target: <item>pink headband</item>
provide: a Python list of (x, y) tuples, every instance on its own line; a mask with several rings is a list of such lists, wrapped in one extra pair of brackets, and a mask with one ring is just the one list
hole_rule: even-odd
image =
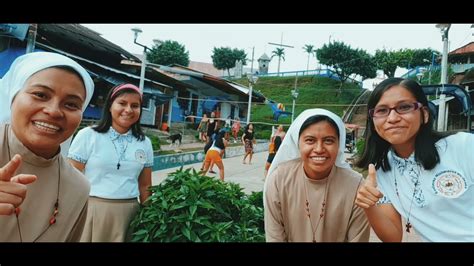
[(142, 93), (139, 88), (132, 84), (123, 84), (116, 87), (111, 95), (111, 99), (121, 90), (126, 89), (130, 89), (135, 90), (142, 98)]

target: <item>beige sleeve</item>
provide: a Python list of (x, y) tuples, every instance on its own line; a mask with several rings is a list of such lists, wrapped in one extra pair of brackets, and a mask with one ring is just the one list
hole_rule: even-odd
[(347, 235), (347, 242), (368, 242), (370, 235), (370, 229), (368, 221), (363, 209), (354, 204), (352, 216), (350, 220)]
[[(347, 237), (346, 241), (351, 242), (369, 242), (370, 233), (370, 229), (369, 225), (368, 220), (365, 213), (362, 208), (358, 207), (355, 203), (355, 197), (354, 201), (348, 227)], [(357, 189), (358, 190), (362, 180), (362, 178)]]
[(287, 242), (287, 236), (284, 227), (283, 219), (281, 209), (281, 202), (278, 193), (278, 188), (276, 184), (276, 178), (278, 171), (274, 171), (268, 178), (266, 186), (265, 198), (264, 199), (265, 203), (264, 214), (265, 236), (267, 242)]
[(66, 240), (66, 242), (79, 242), (86, 223), (88, 205), (88, 201), (86, 201), (86, 203), (81, 211), (81, 212)]

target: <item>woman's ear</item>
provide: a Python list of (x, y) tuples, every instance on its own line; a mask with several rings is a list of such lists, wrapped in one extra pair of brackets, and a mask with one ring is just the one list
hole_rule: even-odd
[(429, 111), (428, 107), (423, 107), (422, 110), (423, 120), (423, 124), (424, 124), (428, 123), (429, 117), (430, 113), (429, 115)]

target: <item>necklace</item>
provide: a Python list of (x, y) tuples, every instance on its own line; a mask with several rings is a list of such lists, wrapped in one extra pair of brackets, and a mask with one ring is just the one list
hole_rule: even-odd
[(326, 205), (328, 188), (330, 181), (331, 180), (327, 180), (324, 193), (324, 197), (323, 201), (321, 205), (321, 209), (318, 221), (315, 228), (313, 225), (313, 222), (311, 218), (310, 204), (308, 198), (308, 193), (307, 186), (306, 184), (307, 180), (304, 180), (305, 194), (306, 197), (305, 202), (305, 209), (306, 215), (309, 219), (312, 231), (312, 236), (313, 242), (317, 242), (316, 239), (316, 233), (321, 221), (325, 214)]
[[(53, 212), (49, 221), (48, 226), (31, 242), (35, 242), (45, 234), (52, 225), (56, 223), (56, 216), (57, 216), (59, 212), (58, 207), (59, 209), (59, 201), (60, 183), (61, 179), (60, 168), (60, 159), (61, 155), (58, 155), (58, 178), (57, 195), (56, 200), (54, 206)], [(15, 214), (18, 232), (21, 244), (23, 241), (21, 229), (20, 223), (19, 221), (20, 209), (18, 206), (15, 210)], [(8, 151), (9, 161), (11, 161), (11, 156), (8, 137), (8, 131), (6, 134), (6, 139)]]
[[(120, 162), (122, 161), (128, 146), (128, 141), (124, 139), (123, 139), (121, 143), (119, 143), (120, 147), (120, 152), (118, 149), (116, 145), (115, 140), (119, 140), (121, 135), (120, 135), (114, 140), (111, 134), (111, 140), (118, 158), (117, 166), (117, 170), (119, 170), (121, 165)], [(121, 144), (124, 142), (125, 142), (125, 147)]]
[(415, 197), (419, 183), (419, 177), (420, 167), (417, 163), (418, 171), (418, 173), (417, 178), (414, 184), (414, 187), (412, 196), (410, 202), (410, 206), (407, 215), (405, 208), (403, 207), (398, 188), (397, 178), (395, 173), (394, 178), (395, 191), (401, 206), (407, 218), (407, 221), (405, 225), (406, 232), (410, 233), (410, 228), (411, 230), (412, 226), (410, 222), (410, 218), (413, 204), (413, 200)]

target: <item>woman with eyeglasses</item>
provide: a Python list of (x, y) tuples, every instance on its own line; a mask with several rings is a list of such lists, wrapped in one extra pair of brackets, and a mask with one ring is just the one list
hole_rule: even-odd
[(364, 209), (371, 225), (379, 238), (383, 241), (401, 241), (403, 237), (403, 230), (410, 232), (412, 226), (424, 241), (432, 241), (453, 242), (457, 241), (470, 242), (474, 241), (474, 192), (472, 187), (474, 180), (474, 135), (462, 132), (454, 134), (433, 131), (433, 118), (428, 108), (428, 101), (420, 85), (415, 81), (399, 78), (389, 78), (380, 83), (372, 93), (367, 104), (369, 112), (365, 148), (363, 154), (356, 165), (362, 168), (368, 167), (368, 177), (357, 193), (356, 204)]

